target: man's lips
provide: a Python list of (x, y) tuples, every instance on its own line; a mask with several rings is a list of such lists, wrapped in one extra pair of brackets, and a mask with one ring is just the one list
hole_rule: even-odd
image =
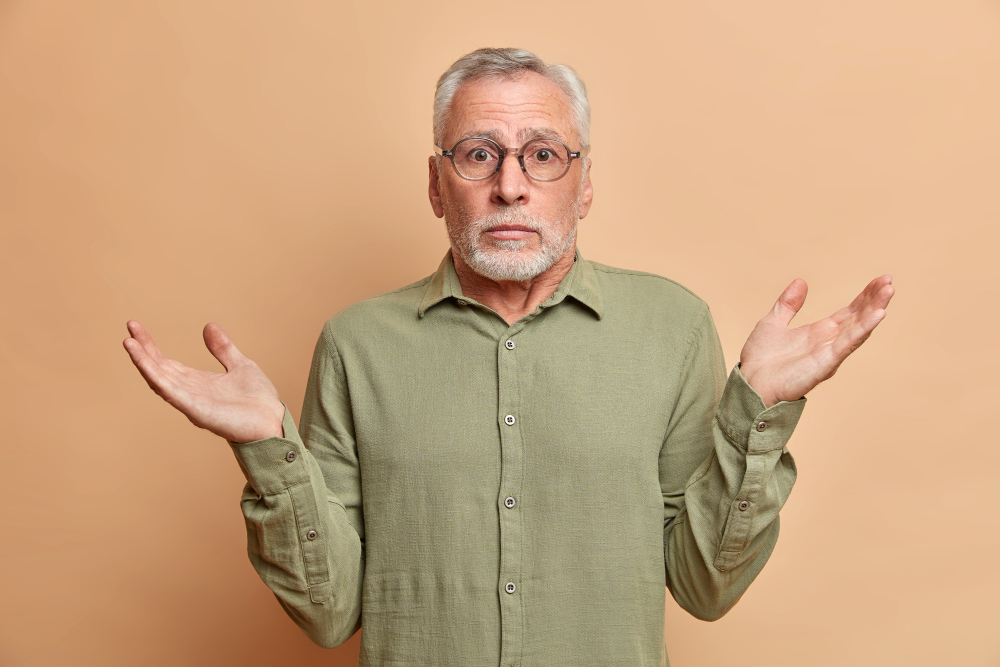
[(487, 229), (485, 233), (493, 238), (505, 240), (515, 240), (527, 238), (534, 234), (538, 233), (533, 229), (524, 225), (518, 225), (498, 225)]

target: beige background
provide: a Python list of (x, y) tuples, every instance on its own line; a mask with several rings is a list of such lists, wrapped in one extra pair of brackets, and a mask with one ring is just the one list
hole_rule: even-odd
[(447, 247), (443, 227), (425, 198), (433, 84), (455, 58), (479, 46), (521, 46), (578, 69), (592, 93), (594, 207), (581, 227), (580, 248), (589, 259), (668, 275), (710, 302), (731, 369), (750, 330), (792, 278), (806, 278), (811, 292), (794, 325), (815, 321), (844, 305), (874, 276), (891, 273), (897, 290), (885, 321), (833, 379), (814, 390), (790, 445), (800, 469), (775, 554), (738, 606), (716, 624), (696, 621), (668, 600), (666, 632), (674, 666), (1000, 665), (998, 497), (996, 306), (1000, 163), (1000, 6), (995, 1), (669, 2), (348, 3), (344, 2), (2, 2), (0, 6), (0, 176), (3, 440), (0, 539), (0, 665), (156, 665), (277, 664), (355, 665), (360, 635), (331, 652), (314, 647), (286, 616), (248, 563), (238, 499), (243, 479), (225, 441), (194, 427), (147, 388), (121, 344), (130, 317), (146, 325), (169, 357), (221, 371), (200, 338), (204, 323), (216, 320), (270, 376), (297, 418), (313, 346), (325, 319), (350, 303), (430, 274)]

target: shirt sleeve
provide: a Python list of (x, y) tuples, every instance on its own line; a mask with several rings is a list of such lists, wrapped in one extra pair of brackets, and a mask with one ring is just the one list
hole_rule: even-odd
[(343, 368), (335, 347), (325, 326), (314, 351), (303, 407), (301, 435), (286, 405), (283, 420), (283, 436), (241, 443), (229, 441), (247, 481), (240, 503), (247, 529), (249, 559), (262, 580), (271, 589), (288, 615), (298, 624), (313, 642), (325, 647), (339, 646), (360, 628), (364, 553), (360, 474)]
[(677, 399), (659, 457), (659, 470), (664, 509), (664, 552), (667, 587), (680, 606), (701, 620), (717, 620), (733, 607), (762, 569), (777, 542), (780, 511), (796, 479), (796, 465), (786, 445), (804, 407), (806, 398), (780, 402), (766, 409), (761, 397), (743, 378), (738, 363), (727, 377), (721, 344), (707, 304), (689, 342), (680, 377)]

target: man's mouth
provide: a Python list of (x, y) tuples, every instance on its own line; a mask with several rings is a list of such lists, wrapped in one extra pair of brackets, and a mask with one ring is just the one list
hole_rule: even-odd
[(529, 238), (533, 234), (537, 233), (534, 229), (526, 225), (510, 224), (499, 225), (493, 226), (485, 230), (485, 233), (493, 238), (500, 240), (517, 240)]

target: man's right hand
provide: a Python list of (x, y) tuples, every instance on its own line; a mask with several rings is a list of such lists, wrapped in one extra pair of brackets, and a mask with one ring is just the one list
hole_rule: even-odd
[(245, 442), (271, 437), (282, 437), (284, 409), (275, 386), (253, 361), (243, 356), (220, 326), (211, 322), (204, 327), (203, 334), (207, 349), (227, 368), (224, 373), (196, 370), (163, 356), (150, 335), (137, 321), (129, 320), (126, 325), (132, 337), (124, 339), (123, 344), (134, 364), (153, 391), (182, 413), (193, 423), (233, 442)]

